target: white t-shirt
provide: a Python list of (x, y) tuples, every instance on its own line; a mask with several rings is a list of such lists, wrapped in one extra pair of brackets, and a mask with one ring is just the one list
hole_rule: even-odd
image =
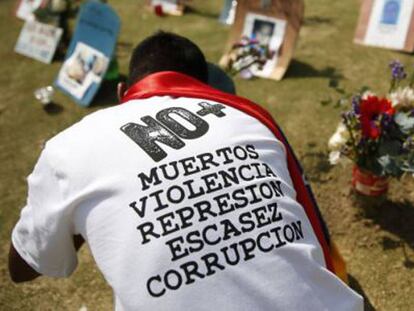
[(254, 118), (236, 109), (208, 100), (156, 96), (148, 99), (136, 100), (92, 114), (48, 141), (33, 172), (28, 178), (29, 190), (28, 201), (12, 234), (13, 245), (26, 262), (41, 274), (57, 277), (69, 276), (77, 266), (77, 258), (72, 235), (81, 234), (89, 245), (97, 265), (114, 291), (117, 310), (363, 310), (362, 299), (326, 268), (323, 252), (302, 206), (295, 200), (296, 195), (286, 163), (285, 149), (268, 128)]

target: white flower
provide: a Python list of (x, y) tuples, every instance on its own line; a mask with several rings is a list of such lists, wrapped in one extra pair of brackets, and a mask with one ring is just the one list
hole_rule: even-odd
[(347, 127), (341, 122), (340, 122), (335, 133), (333, 134), (329, 140), (328, 145), (329, 149), (332, 151), (337, 151), (339, 150), (345, 145), (349, 138), (349, 133)]
[(335, 165), (339, 163), (341, 159), (341, 155), (340, 151), (332, 151), (331, 153), (330, 151), (329, 157), (329, 161), (331, 165)]
[(409, 87), (404, 87), (406, 88), (399, 88), (394, 92), (388, 95), (392, 103), (393, 108), (394, 107), (398, 106), (398, 108), (412, 108), (414, 105), (413, 106), (414, 100), (414, 91), (413, 89)]
[(370, 96), (375, 96), (375, 93), (374, 93), (369, 90), (368, 90), (364, 92), (361, 97), (364, 101), (366, 99)]

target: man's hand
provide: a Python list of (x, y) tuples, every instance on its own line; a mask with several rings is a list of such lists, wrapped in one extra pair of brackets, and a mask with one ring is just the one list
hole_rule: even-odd
[[(18, 283), (30, 281), (35, 279), (41, 275), (30, 266), (25, 261), (19, 254), (14, 247), (11, 242), (9, 253), (9, 265), (8, 263), (10, 277), (13, 282)], [(74, 244), (76, 251), (83, 245), (84, 241), (83, 237), (80, 235), (75, 235), (73, 239), (74, 239)]]
[(14, 247), (11, 242), (9, 252), (9, 260), (8, 265), (10, 277), (13, 282), (18, 283), (30, 281), (41, 275), (24, 261), (24, 260), (19, 254)]

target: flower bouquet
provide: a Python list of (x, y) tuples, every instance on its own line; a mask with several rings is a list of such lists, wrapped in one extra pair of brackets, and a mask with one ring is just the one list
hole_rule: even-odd
[(351, 100), (341, 100), (341, 104), (345, 103), (348, 109), (342, 113), (342, 119), (338, 126), (336, 131), (330, 139), (328, 144), (330, 151), (329, 159), (331, 164), (337, 164), (345, 157), (352, 160), (354, 164), (352, 184), (356, 191), (365, 195), (375, 196), (385, 193), (388, 187), (388, 181), (390, 177), (401, 177), (404, 173), (414, 173), (414, 72), (408, 80), (403, 64), (394, 60), (390, 65), (392, 73), (390, 88), (387, 94), (383, 96), (378, 96), (366, 88), (348, 98)]
[(275, 52), (270, 50), (268, 45), (261, 44), (257, 39), (243, 36), (239, 42), (233, 44), (232, 48), (229, 54), (230, 59), (225, 69), (229, 73), (234, 76), (238, 74), (245, 79), (250, 79), (254, 77), (254, 72), (257, 70), (261, 70), (267, 61), (273, 58)]

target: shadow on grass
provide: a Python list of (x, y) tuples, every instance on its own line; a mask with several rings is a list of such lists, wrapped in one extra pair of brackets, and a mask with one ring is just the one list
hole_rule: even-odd
[(356, 196), (356, 202), (361, 211), (363, 217), (371, 219), (374, 223), (379, 225), (382, 229), (392, 233), (398, 236), (401, 240), (396, 240), (386, 237), (383, 238), (382, 243), (383, 249), (393, 249), (401, 247), (403, 250), (405, 257), (404, 265), (410, 269), (414, 268), (414, 259), (409, 258), (405, 249), (406, 245), (414, 250), (414, 207), (411, 202), (406, 200), (401, 202), (396, 202), (383, 198), (384, 199), (367, 198), (357, 195)]
[(207, 18), (214, 19), (219, 19), (219, 14), (215, 13), (205, 12), (199, 10), (193, 7), (189, 6), (185, 8), (185, 14), (192, 14)]
[(286, 74), (286, 78), (312, 78), (323, 77), (328, 78), (335, 81), (343, 79), (343, 75), (338, 72), (336, 68), (329, 66), (321, 70), (317, 69), (311, 65), (297, 60), (292, 60), (292, 61)]
[(349, 286), (362, 296), (363, 296), (364, 300), (364, 311), (374, 311), (376, 310), (369, 300), (364, 291), (362, 287), (357, 280), (353, 276), (348, 274), (349, 284)]
[(409, 269), (413, 269), (414, 267), (414, 260), (410, 259), (406, 249), (406, 243), (403, 242), (405, 241), (399, 240), (395, 240), (388, 237), (383, 237), (382, 242), (382, 246), (384, 250), (394, 250), (392, 249), (402, 248), (402, 249), (404, 256), (404, 261), (403, 263), (405, 267)]
[(101, 86), (92, 103), (92, 106), (97, 107), (104, 107), (116, 105), (120, 102), (119, 101), (117, 95), (117, 84), (120, 82), (125, 82), (126, 80), (126, 76), (124, 75), (120, 75), (119, 79), (113, 80), (104, 80), (101, 85)]
[(63, 112), (64, 108), (60, 105), (56, 103), (52, 102), (48, 104), (43, 106), (44, 111), (48, 114), (51, 115), (57, 115)]
[[(329, 182), (326, 178), (326, 174), (332, 169), (332, 165), (329, 163), (327, 154), (323, 152), (319, 151), (310, 151), (305, 153), (300, 157), (300, 161), (302, 164), (306, 173), (308, 180), (312, 182), (316, 182), (321, 184)], [(312, 148), (312, 144), (308, 144), (308, 148)]]
[(328, 24), (332, 24), (333, 19), (319, 16), (311, 16), (306, 18), (305, 17), (303, 25), (304, 24), (306, 26), (311, 26), (323, 24), (325, 25)]

